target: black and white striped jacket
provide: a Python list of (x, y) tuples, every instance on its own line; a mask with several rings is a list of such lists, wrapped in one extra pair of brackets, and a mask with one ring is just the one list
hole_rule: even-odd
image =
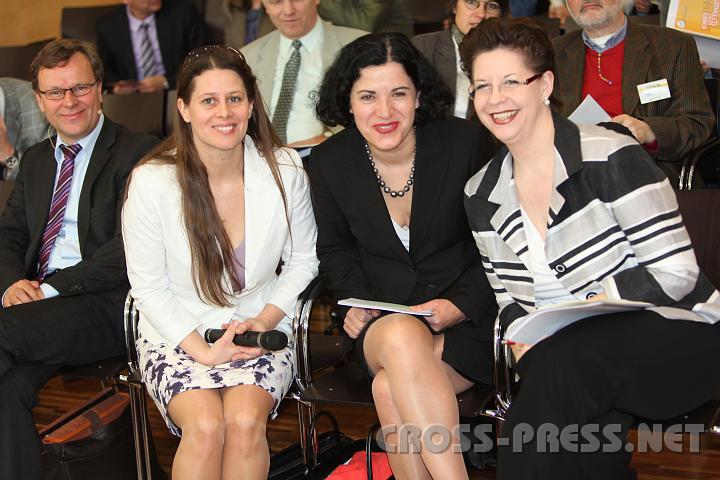
[[(585, 125), (579, 126), (554, 115), (556, 159), (545, 249), (549, 265), (561, 283), (580, 301), (604, 292), (609, 299), (623, 299), (649, 302), (655, 305), (696, 311), (712, 321), (720, 320), (720, 295), (700, 271), (670, 183), (641, 146), (630, 137), (598, 126)], [(535, 309), (533, 277), (526, 267), (528, 247), (512, 173), (512, 156), (504, 147), (484, 168), (468, 181), (465, 190), (465, 205), (470, 224), (491, 286), (495, 293), (504, 327)], [(672, 318), (674, 308), (663, 308), (660, 313)]]

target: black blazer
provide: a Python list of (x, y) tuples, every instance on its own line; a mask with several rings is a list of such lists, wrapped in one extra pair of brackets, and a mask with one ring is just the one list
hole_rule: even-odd
[[(190, 0), (166, 0), (159, 11), (155, 14), (155, 19), (160, 49), (167, 80), (171, 88), (175, 87), (177, 71), (188, 52), (194, 48), (205, 44), (205, 29), (198, 13)], [(104, 66), (105, 87), (108, 87), (121, 80), (137, 80), (137, 74), (128, 18), (125, 5), (119, 5), (117, 9), (99, 19), (96, 26), (98, 50)]]
[[(123, 246), (120, 234), (120, 214), (127, 176), (137, 161), (158, 142), (157, 138), (143, 134), (133, 133), (114, 123), (106, 117), (101, 131), (94, 147), (83, 183), (78, 208), (78, 230), (82, 260), (77, 264), (56, 273), (46, 281), (63, 296), (107, 290), (127, 284)], [(33, 279), (37, 275), (38, 257), (42, 236), (47, 220), (53, 192), (56, 170), (56, 162), (51, 141), (47, 139), (27, 150), (22, 159), (12, 194), (0, 219), (0, 292), (4, 292), (13, 283), (21, 279)]]
[(491, 335), (496, 310), (494, 295), (488, 284), (463, 207), (463, 191), (466, 181), (473, 175), (494, 155), (495, 147), (489, 136), (477, 126), (460, 119), (445, 119), (417, 127), (417, 147), (414, 190), (410, 224), (410, 252), (406, 250), (397, 236), (364, 148), (364, 139), (355, 127), (348, 128), (312, 149), (309, 168), (315, 213), (318, 226), (317, 254), (320, 260), (320, 271), (328, 277), (330, 290), (339, 298), (352, 297), (406, 304), (417, 304), (436, 298), (444, 298), (453, 302), (475, 326), (462, 322), (456, 328), (465, 329), (474, 337)]

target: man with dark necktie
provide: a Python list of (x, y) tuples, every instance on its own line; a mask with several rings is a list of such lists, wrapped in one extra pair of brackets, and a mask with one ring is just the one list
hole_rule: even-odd
[(0, 311), (0, 478), (32, 480), (41, 478), (39, 438), (35, 430), (31, 410), (37, 399), (37, 392), (61, 365), (82, 364), (122, 354), (124, 350), (122, 310), (128, 287), (119, 221), (126, 180), (135, 163), (158, 142), (154, 137), (130, 132), (105, 117), (101, 110), (103, 71), (101, 61), (93, 45), (77, 40), (58, 40), (43, 47), (31, 65), (32, 86), (39, 106), (58, 134), (28, 149), (22, 157), (14, 189), (0, 220), (0, 290), (3, 307)]
[(106, 85), (115, 93), (150, 92), (174, 88), (177, 71), (186, 54), (194, 48), (203, 45), (206, 39), (204, 25), (191, 0), (123, 0), (125, 6), (119, 5), (117, 9), (99, 19), (96, 27), (98, 47), (105, 71)]
[(318, 0), (263, 0), (263, 5), (268, 16), (277, 29), (245, 46), (241, 50), (257, 78), (260, 91), (271, 112), (272, 123), (283, 142), (291, 146), (314, 145), (324, 140), (333, 130), (320, 123), (316, 117), (310, 93), (318, 87), (325, 70), (332, 62), (337, 52), (346, 44), (368, 32), (337, 26), (318, 18)]

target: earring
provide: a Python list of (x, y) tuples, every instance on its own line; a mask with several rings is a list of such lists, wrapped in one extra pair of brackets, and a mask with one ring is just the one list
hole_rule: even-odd
[(546, 96), (545, 98), (544, 96), (543, 103), (545, 106), (549, 106), (551, 102), (550, 101), (549, 97)]

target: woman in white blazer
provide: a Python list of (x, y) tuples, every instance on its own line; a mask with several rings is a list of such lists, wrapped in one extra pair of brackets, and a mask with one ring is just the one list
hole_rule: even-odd
[[(138, 165), (131, 176), (123, 212), (123, 233), (131, 291), (140, 312), (138, 348), (144, 382), (172, 432), (183, 436), (173, 463), (173, 478), (266, 478), (270, 461), (264, 428), (269, 415), (274, 415), (293, 378), (294, 362), (292, 344), (277, 353), (232, 344), (235, 333), (276, 329), (291, 335), (291, 321), (297, 297), (317, 273), (315, 249), (316, 231), (307, 180), (296, 152), (282, 148), (265, 111), (255, 78), (239, 52), (232, 48), (215, 46), (199, 48), (188, 55), (178, 76), (178, 127), (174, 134)], [(225, 335), (211, 346), (202, 337), (206, 329), (226, 327)]]

